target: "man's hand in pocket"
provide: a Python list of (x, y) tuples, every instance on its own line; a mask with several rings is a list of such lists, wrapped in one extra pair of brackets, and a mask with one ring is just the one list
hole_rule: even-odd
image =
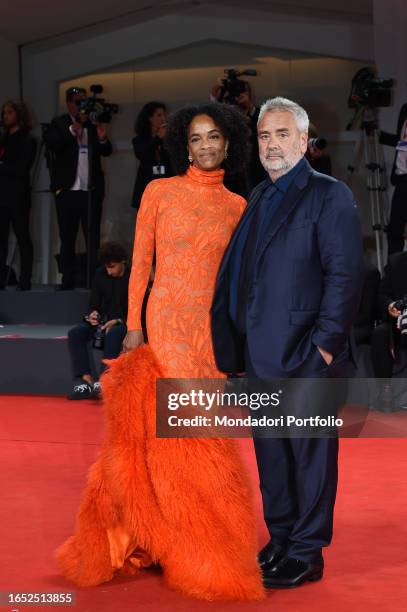
[(322, 347), (317, 346), (318, 349), (322, 357), (326, 363), (328, 365), (330, 365), (332, 363), (333, 359), (333, 355), (321, 348)]

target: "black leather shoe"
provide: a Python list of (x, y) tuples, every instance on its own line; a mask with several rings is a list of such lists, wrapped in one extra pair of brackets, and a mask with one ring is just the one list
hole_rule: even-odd
[(257, 557), (259, 565), (262, 571), (270, 570), (275, 567), (280, 560), (284, 557), (285, 553), (285, 549), (280, 545), (270, 540), (259, 553)]
[(308, 563), (286, 556), (271, 570), (263, 572), (263, 583), (265, 588), (295, 588), (307, 582), (313, 582), (322, 579), (324, 566), (323, 559), (315, 563)]

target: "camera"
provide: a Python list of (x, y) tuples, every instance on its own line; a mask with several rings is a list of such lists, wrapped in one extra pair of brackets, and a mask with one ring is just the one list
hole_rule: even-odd
[(358, 71), (352, 79), (351, 90), (348, 100), (348, 107), (355, 109), (365, 106), (373, 108), (390, 106), (391, 102), (391, 91), (394, 84), (394, 79), (384, 79), (376, 78), (373, 68), (365, 67)]
[(103, 98), (97, 96), (103, 92), (103, 85), (93, 85), (89, 88), (93, 96), (75, 101), (78, 108), (78, 112), (75, 118), (79, 122), (81, 115), (86, 115), (91, 123), (111, 123), (113, 115), (119, 113), (119, 106), (116, 104), (108, 102)]
[[(102, 329), (104, 324), (106, 323), (106, 319), (97, 313), (96, 318), (98, 323), (95, 334), (93, 340), (92, 345), (94, 349), (103, 350), (104, 346), (105, 335), (105, 331)], [(89, 324), (91, 324), (89, 320), (89, 315), (83, 316), (83, 320)]]
[(232, 105), (237, 105), (237, 99), (241, 93), (247, 91), (248, 86), (247, 82), (238, 78), (241, 76), (257, 76), (257, 71), (254, 69), (247, 69), (243, 71), (238, 71), (232, 68), (225, 68), (224, 71), (226, 78), (221, 79), (223, 84), (218, 101), (221, 102)]
[(398, 300), (394, 303), (394, 307), (398, 310), (401, 311), (401, 315), (397, 319), (397, 327), (402, 335), (407, 335), (407, 294), (402, 299)]

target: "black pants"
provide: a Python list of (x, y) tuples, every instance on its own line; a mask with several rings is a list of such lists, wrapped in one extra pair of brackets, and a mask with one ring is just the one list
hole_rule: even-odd
[[(84, 191), (74, 191), (64, 190), (56, 196), (56, 207), (60, 238), (61, 243), (60, 250), (60, 264), (63, 277), (62, 284), (68, 287), (73, 287), (75, 283), (75, 245), (80, 223), (81, 224), (90, 260), (91, 276), (93, 276), (97, 263), (97, 256), (100, 243), (100, 228), (102, 209), (102, 200), (99, 195), (93, 194), (91, 199), (90, 214), (90, 226), (88, 223), (88, 192)], [(89, 245), (88, 242), (88, 227), (89, 229)]]
[[(68, 331), (68, 345), (71, 357), (73, 373), (75, 378), (79, 378), (86, 374), (90, 374), (91, 372), (88, 349), (88, 345), (95, 335), (97, 327), (86, 323), (82, 323)], [(120, 354), (124, 338), (127, 332), (127, 328), (125, 324), (122, 324), (113, 326), (105, 336), (103, 358), (110, 359), (114, 359)]]
[(14, 207), (0, 206), (0, 286), (4, 286), (6, 281), (6, 266), (8, 251), (9, 234), (11, 225), (16, 236), (17, 241), (20, 253), (20, 264), (21, 266), (19, 282), (22, 287), (30, 285), (32, 273), (33, 257), (33, 246), (30, 234), (29, 224), (30, 210), (29, 206), (18, 206)]
[(263, 506), (264, 518), (272, 540), (286, 548), (289, 556), (307, 562), (318, 562), (321, 557), (321, 548), (330, 544), (333, 530), (333, 516), (338, 476), (338, 438), (292, 438), (288, 439), (270, 438), (254, 438), (254, 444), (259, 474)]
[[(325, 438), (270, 438), (254, 437), (254, 445), (259, 475), (264, 517), (268, 530), (273, 541), (285, 547), (289, 556), (308, 563), (321, 561), (322, 548), (330, 544), (333, 531), (333, 517), (338, 477), (338, 451), (339, 445), (337, 437)], [(248, 377), (253, 379), (257, 377), (246, 345), (245, 364)]]
[(403, 251), (404, 245), (404, 228), (407, 222), (407, 179), (395, 187), (391, 205), (391, 211), (388, 229), (388, 254), (389, 256), (394, 253)]
[(394, 344), (396, 362), (399, 358), (400, 348), (405, 349), (407, 346), (407, 340), (406, 336), (401, 334), (398, 329), (394, 329), (391, 337), (391, 322), (384, 322), (377, 326), (374, 330), (372, 337), (371, 348), (371, 354), (375, 378), (391, 378), (393, 374), (393, 367), (395, 360), (390, 351), (391, 344)]

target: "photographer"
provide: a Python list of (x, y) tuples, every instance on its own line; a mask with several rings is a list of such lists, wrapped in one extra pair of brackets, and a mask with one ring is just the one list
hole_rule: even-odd
[(396, 149), (391, 176), (391, 181), (395, 188), (392, 199), (391, 207), (390, 220), (388, 228), (388, 252), (389, 256), (394, 253), (402, 251), (404, 246), (404, 239), (403, 235), (404, 227), (407, 221), (407, 103), (402, 106), (399, 114), (396, 134), (381, 131), (380, 136), (380, 143), (395, 147)]
[(20, 276), (17, 290), (30, 290), (33, 260), (33, 247), (29, 228), (30, 206), (30, 170), (35, 160), (36, 148), (36, 142), (30, 134), (31, 122), (29, 114), (24, 103), (10, 100), (3, 104), (1, 111), (1, 120), (5, 129), (0, 138), (0, 289), (5, 289), (7, 278), (7, 259), (10, 225), (12, 226), (16, 237), (20, 253)]
[(248, 184), (242, 187), (238, 186), (235, 190), (233, 185), (226, 185), (227, 187), (245, 197), (259, 183), (267, 177), (267, 175), (259, 159), (258, 141), (257, 134), (257, 125), (260, 109), (254, 102), (253, 90), (249, 82), (241, 79), (235, 79), (233, 83), (237, 90), (235, 98), (230, 101), (229, 91), (225, 90), (224, 78), (219, 78), (212, 88), (211, 95), (211, 100), (214, 101), (228, 103), (235, 103), (238, 108), (247, 119), (250, 128), (251, 134), (250, 142), (251, 150), (248, 174)]
[[(74, 377), (80, 380), (68, 397), (70, 399), (86, 399), (99, 396), (100, 391), (100, 385), (92, 379), (88, 350), (88, 345), (92, 340), (95, 348), (103, 348), (103, 356), (106, 360), (115, 358), (120, 354), (123, 340), (127, 332), (126, 322), (127, 314), (129, 270), (127, 265), (128, 257), (126, 250), (119, 243), (109, 242), (103, 245), (98, 255), (103, 267), (98, 268), (94, 278), (90, 300), (89, 309), (90, 314), (85, 317), (85, 321), (71, 329), (68, 334), (68, 344), (71, 357)], [(95, 347), (95, 338), (99, 346)]]
[(310, 123), (308, 135), (309, 135), (308, 145), (306, 154), (306, 158), (314, 170), (327, 175), (332, 176), (332, 165), (330, 156), (326, 153), (325, 149), (327, 145), (327, 141), (323, 138), (318, 137), (317, 129), (314, 124)]
[(152, 101), (144, 105), (137, 117), (135, 125), (136, 136), (132, 139), (132, 144), (135, 156), (140, 162), (134, 187), (132, 199), (132, 206), (138, 210), (143, 193), (145, 188), (149, 182), (155, 179), (173, 176), (168, 154), (164, 147), (164, 140), (166, 132), (167, 120), (167, 111), (166, 106), (163, 102)]
[[(393, 365), (398, 356), (400, 346), (407, 346), (407, 334), (401, 333), (397, 326), (398, 320), (404, 307), (397, 301), (407, 298), (407, 252), (393, 254), (389, 260), (379, 287), (378, 306), (383, 322), (374, 329), (372, 340), (372, 358), (375, 377), (387, 379), (391, 378)], [(385, 383), (380, 387), (379, 400), (384, 404), (390, 404), (391, 400), (389, 385)]]
[[(107, 133), (105, 124), (90, 122), (86, 113), (78, 112), (78, 103), (86, 98), (86, 90), (82, 88), (72, 87), (66, 91), (66, 98), (68, 113), (53, 119), (44, 136), (45, 143), (53, 155), (51, 179), (51, 189), (55, 193), (57, 216), (61, 243), (60, 252), (60, 265), (62, 273), (62, 284), (60, 288), (64, 290), (73, 289), (75, 285), (75, 243), (80, 223), (83, 231), (91, 264), (91, 273), (95, 270), (100, 239), (100, 227), (104, 194), (104, 177), (101, 165), (101, 156), (111, 156), (112, 146), (107, 137)], [(89, 212), (88, 191), (92, 189), (90, 210)]]

